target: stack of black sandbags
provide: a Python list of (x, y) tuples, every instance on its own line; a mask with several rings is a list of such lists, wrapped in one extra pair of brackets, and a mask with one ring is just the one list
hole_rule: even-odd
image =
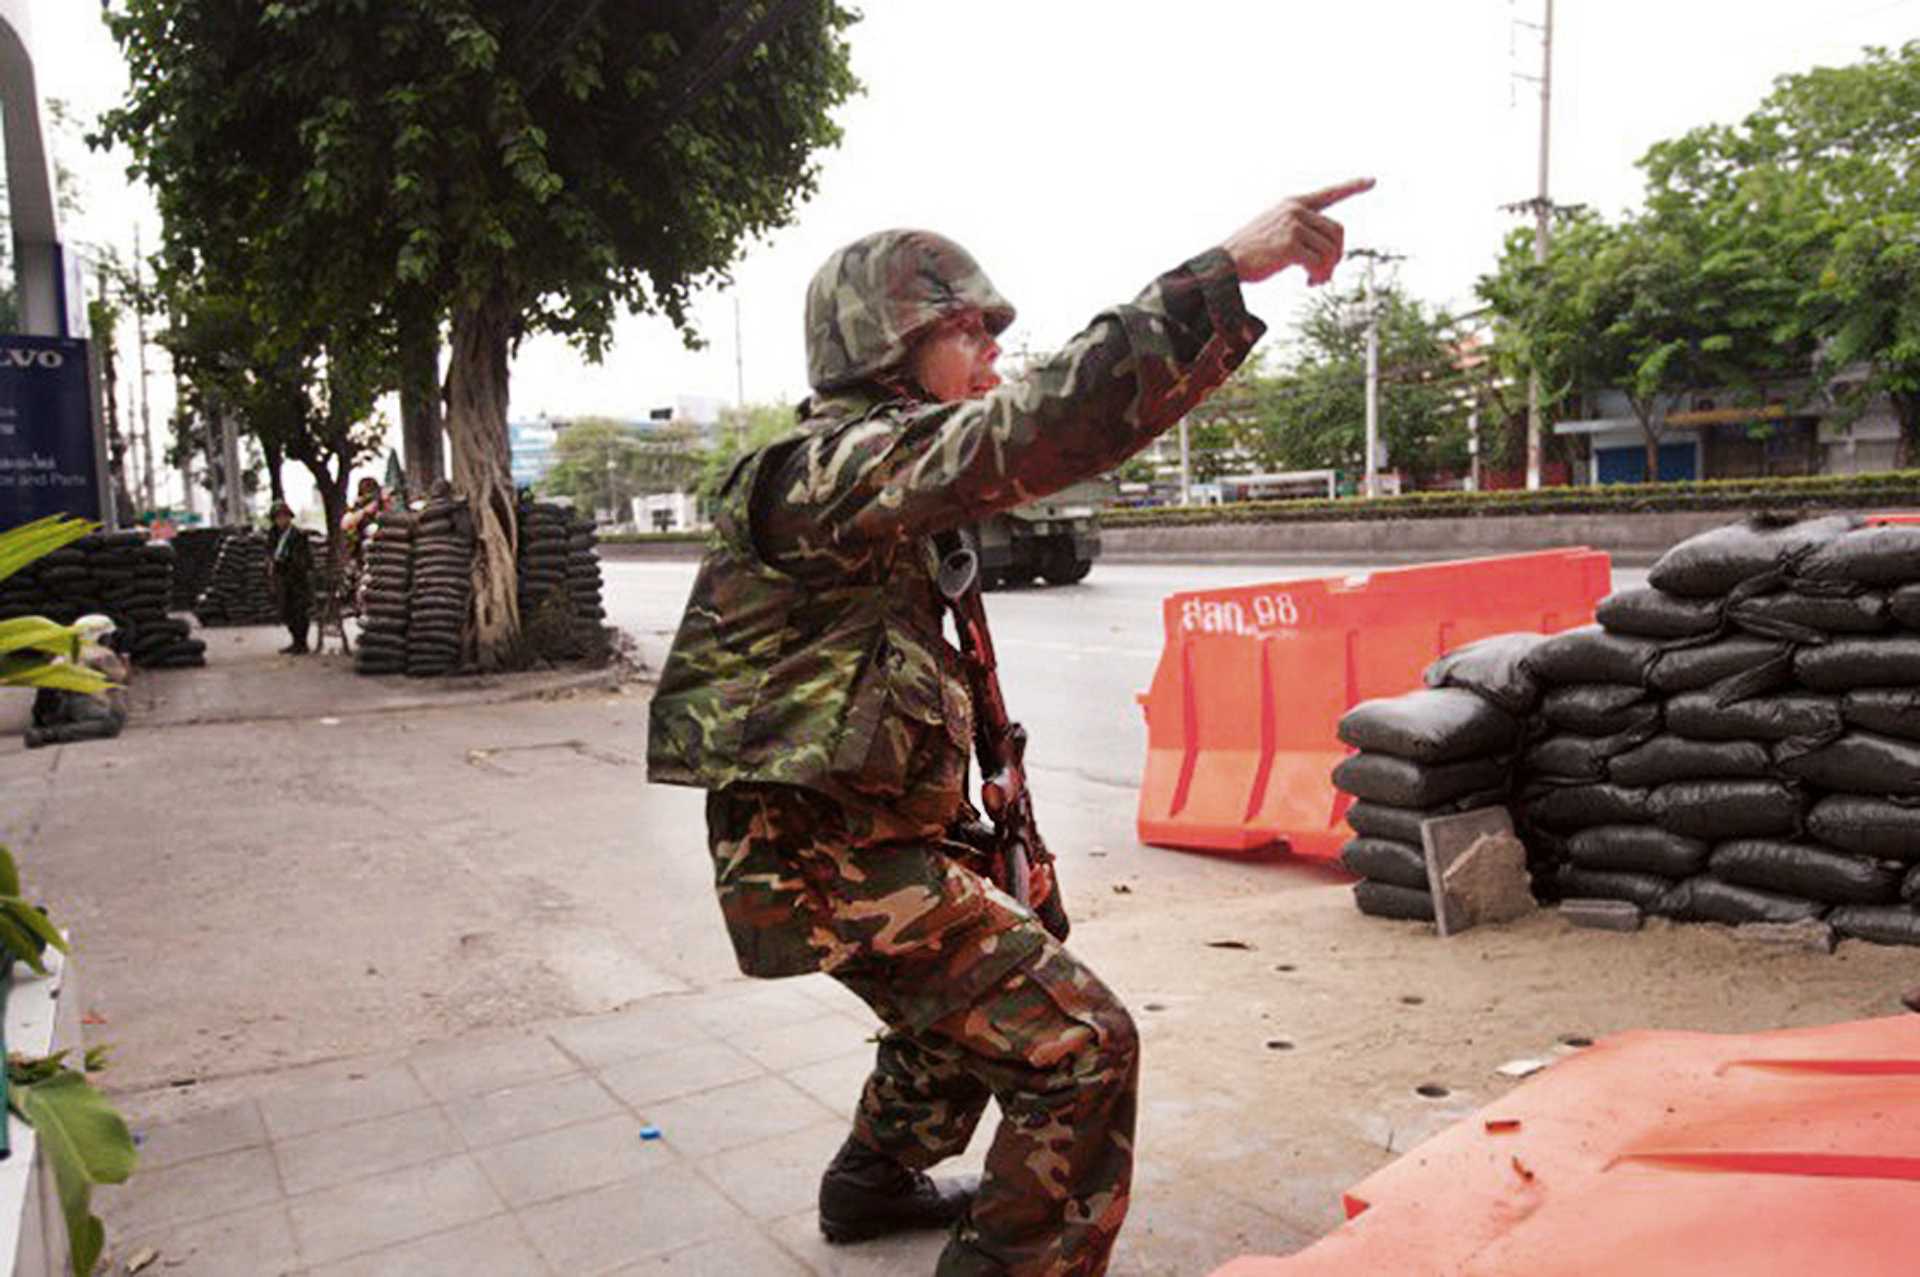
[(412, 573), (412, 544), (416, 520), (412, 513), (397, 511), (382, 514), (367, 546), (365, 578), (362, 583), (362, 625), (356, 645), (356, 673), (367, 675), (405, 673), (408, 661), (407, 640), (409, 626)]
[(174, 551), (164, 543), (149, 543), (143, 531), (90, 535), (46, 555), (0, 583), (0, 619), (37, 615), (68, 625), (85, 614), (106, 615), (116, 627), (108, 644), (140, 666), (151, 668), (204, 664), (204, 644), (189, 637), (189, 625), (166, 614), (173, 595)]
[(175, 557), (173, 590), (170, 610), (176, 612), (191, 611), (211, 581), (220, 546), (230, 530), (220, 527), (193, 527), (179, 530), (169, 543), (173, 548)]
[(517, 567), (518, 606), (523, 620), (536, 614), (555, 595), (567, 590), (573, 528), (570, 512), (565, 508), (551, 503), (529, 502), (519, 508)]
[(420, 511), (412, 542), (412, 573), (405, 636), (405, 672), (412, 677), (431, 677), (452, 673), (460, 664), (463, 632), (469, 615), (474, 547), (472, 519), (466, 502), (441, 492)]
[(1433, 920), (1434, 911), (1422, 845), (1421, 822), (1432, 817), (1500, 804), (1506, 800), (1515, 751), (1522, 741), (1523, 722), (1516, 714), (1470, 689), (1442, 687), (1364, 702), (1348, 712), (1338, 726), (1341, 740), (1361, 751), (1344, 761), (1332, 774), (1335, 785), (1356, 800), (1346, 815), (1357, 836), (1341, 850), (1342, 865), (1363, 879), (1354, 889), (1361, 912), (1384, 917)]
[(584, 635), (599, 635), (605, 615), (602, 574), (597, 552), (597, 534), (592, 520), (576, 519), (570, 528), (567, 567), (567, 586), (574, 617)]
[(1650, 913), (1687, 921), (1788, 922), (1823, 918), (1842, 935), (1884, 942), (1920, 943), (1920, 527), (1863, 527), (1849, 515), (1796, 522), (1760, 520), (1714, 530), (1676, 546), (1654, 566), (1648, 588), (1615, 594), (1599, 608), (1601, 625), (1542, 643), (1528, 662), (1547, 689), (1542, 712), (1557, 733), (1531, 747), (1520, 764), (1528, 836), (1554, 842), (1567, 860), (1555, 883), (1562, 895), (1632, 900)]
[(193, 611), (202, 626), (209, 627), (271, 624), (279, 619), (278, 607), (270, 591), (267, 570), (268, 542), (260, 532), (236, 529), (222, 539), (208, 584), (195, 603)]

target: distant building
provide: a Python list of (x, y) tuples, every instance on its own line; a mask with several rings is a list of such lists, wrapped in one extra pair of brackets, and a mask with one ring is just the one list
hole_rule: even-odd
[(701, 530), (708, 526), (698, 496), (687, 491), (634, 497), (631, 503), (634, 526), (641, 532), (679, 532)]

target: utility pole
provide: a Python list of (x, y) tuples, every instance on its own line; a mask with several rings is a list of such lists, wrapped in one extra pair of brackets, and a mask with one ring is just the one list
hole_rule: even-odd
[(134, 296), (138, 353), (141, 473), (142, 479), (142, 505), (147, 510), (154, 510), (157, 500), (152, 445), (148, 381), (149, 373), (147, 358), (148, 345), (145, 318), (145, 300), (143, 280), (143, 263), (140, 230), (137, 222), (134, 228)]
[(1180, 505), (1184, 507), (1191, 504), (1191, 474), (1189, 424), (1187, 416), (1182, 416), (1179, 423), (1180, 469)]
[[(1539, 85), (1540, 113), (1537, 192), (1532, 200), (1508, 207), (1512, 211), (1531, 210), (1535, 216), (1535, 261), (1543, 266), (1547, 259), (1551, 230), (1551, 217), (1554, 211), (1549, 189), (1553, 10), (1555, 0), (1544, 0), (1543, 22), (1536, 28), (1541, 31), (1542, 67), (1539, 77), (1520, 75), (1522, 79), (1534, 80)], [(1530, 374), (1528, 383), (1527, 490), (1539, 490), (1542, 480), (1542, 417), (1539, 376), (1536, 370)]]
[(736, 358), (736, 409), (744, 409), (744, 358), (742, 340), (741, 310), (737, 284), (733, 290), (733, 314), (735, 334)]
[(1348, 251), (1347, 256), (1364, 258), (1367, 262), (1364, 303), (1366, 326), (1365, 451), (1363, 495), (1368, 498), (1378, 497), (1379, 442), (1378, 403), (1379, 379), (1379, 310), (1376, 293), (1375, 267), (1378, 262), (1403, 260), (1402, 256), (1373, 249), (1357, 249)]

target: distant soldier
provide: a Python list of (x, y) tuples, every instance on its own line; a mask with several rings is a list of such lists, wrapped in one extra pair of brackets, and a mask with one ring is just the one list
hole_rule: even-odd
[[(1018, 903), (982, 876), (968, 838), (977, 818), (966, 793), (975, 720), (960, 655), (944, 638), (936, 537), (1115, 467), (1175, 423), (1229, 376), (1265, 330), (1244, 308), (1240, 286), (1296, 264), (1324, 283), (1343, 253), (1343, 230), (1320, 210), (1371, 185), (1360, 181), (1284, 203), (1099, 316), (1064, 349), (1003, 386), (993, 366), (1014, 311), (962, 247), (929, 231), (881, 231), (835, 252), (814, 278), (805, 307), (811, 385), (796, 432), (738, 462), (717, 497), (717, 545), (704, 560), (651, 708), (650, 779), (703, 787), (719, 900), (743, 971), (765, 977), (825, 970), (864, 999), (888, 1025), (851, 1134), (820, 1185), (820, 1226), (832, 1242), (953, 1223), (938, 1274), (1102, 1274), (1129, 1203), (1138, 1058), (1136, 1028), (1116, 996)], [(979, 1186), (931, 1181), (924, 1169), (965, 1149), (990, 1095), (1003, 1114)], [(1053, 880), (1047, 864), (1034, 865), (1031, 903), (1045, 902)]]
[(315, 565), (312, 547), (305, 533), (294, 525), (292, 509), (284, 502), (276, 502), (272, 508), (273, 530), (269, 535), (268, 569), (280, 616), (292, 636), (292, 642), (280, 650), (282, 654), (306, 654), (309, 650), (307, 640), (315, 587), (314, 576)]
[(113, 738), (120, 734), (128, 716), (124, 684), (129, 673), (125, 660), (102, 644), (114, 631), (113, 621), (103, 615), (82, 616), (72, 626), (84, 636), (78, 663), (113, 684), (93, 694), (45, 687), (37, 691), (32, 711), (32, 724), (23, 735), (27, 748)]

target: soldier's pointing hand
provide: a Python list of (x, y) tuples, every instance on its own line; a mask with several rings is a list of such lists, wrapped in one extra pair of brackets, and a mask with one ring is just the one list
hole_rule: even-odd
[(1279, 202), (1229, 237), (1222, 246), (1232, 259), (1239, 279), (1246, 284), (1263, 280), (1294, 264), (1307, 271), (1309, 285), (1326, 284), (1344, 253), (1344, 227), (1324, 212), (1334, 204), (1374, 187), (1373, 178), (1359, 178)]

